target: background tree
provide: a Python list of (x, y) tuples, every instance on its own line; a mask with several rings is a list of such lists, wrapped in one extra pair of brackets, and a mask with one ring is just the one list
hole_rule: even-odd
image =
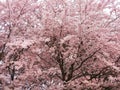
[[(120, 54), (119, 46), (120, 42), (119, 41), (120, 32), (119, 31), (119, 26), (118, 24), (120, 20), (119, 17), (120, 10), (119, 6), (119, 2), (112, 0), (98, 0), (100, 1), (92, 0), (76, 0), (72, 1), (66, 0), (45, 0), (41, 1), (37, 0), (7, 0), (4, 2), (0, 1), (0, 63), (1, 71), (0, 80), (2, 88), (9, 88), (21, 90), (24, 89), (42, 90), (65, 89), (71, 88), (77, 90), (84, 88), (93, 88), (95, 89), (106, 88), (111, 85), (110, 87), (118, 88), (119, 80), (119, 52)], [(110, 81), (115, 83), (111, 84)]]

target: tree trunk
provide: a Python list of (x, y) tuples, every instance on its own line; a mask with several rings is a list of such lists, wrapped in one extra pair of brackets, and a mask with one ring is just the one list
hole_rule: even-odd
[(69, 86), (68, 85), (69, 83), (68, 82), (64, 82), (63, 85), (63, 90), (69, 90)]

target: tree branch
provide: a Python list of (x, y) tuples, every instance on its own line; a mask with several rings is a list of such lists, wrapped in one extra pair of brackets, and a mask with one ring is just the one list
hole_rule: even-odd
[(97, 50), (90, 55), (81, 62), (78, 66), (78, 67), (75, 68), (74, 71), (78, 70), (81, 66), (82, 68), (82, 66), (86, 61), (94, 56), (100, 49)]

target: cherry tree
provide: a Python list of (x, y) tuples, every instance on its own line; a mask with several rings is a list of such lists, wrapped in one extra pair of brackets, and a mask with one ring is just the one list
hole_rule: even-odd
[(4, 2), (0, 2), (0, 60), (1, 73), (0, 80), (2, 88), (6, 89), (11, 88), (14, 90), (18, 89), (19, 90), (25, 89), (42, 90), (59, 90), (65, 89), (63, 90), (68, 90), (69, 88), (77, 90), (84, 88), (100, 88), (107, 88), (110, 80), (114, 81), (115, 85), (120, 84), (113, 80), (116, 76), (119, 81), (119, 70), (120, 50), (119, 43), (120, 45), (119, 38), (120, 34), (119, 29), (119, 24), (118, 26), (120, 14), (119, 2), (112, 0), (98, 0), (100, 1), (92, 0), (75, 0), (71, 1), (67, 0), (45, 0), (41, 1), (37, 0), (7, 0)]

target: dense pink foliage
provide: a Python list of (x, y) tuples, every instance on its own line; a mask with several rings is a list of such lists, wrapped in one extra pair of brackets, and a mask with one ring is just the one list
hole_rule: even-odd
[(120, 2), (116, 0), (39, 0), (5, 0), (4, 2), (0, 0), (0, 90), (120, 90), (120, 24)]

